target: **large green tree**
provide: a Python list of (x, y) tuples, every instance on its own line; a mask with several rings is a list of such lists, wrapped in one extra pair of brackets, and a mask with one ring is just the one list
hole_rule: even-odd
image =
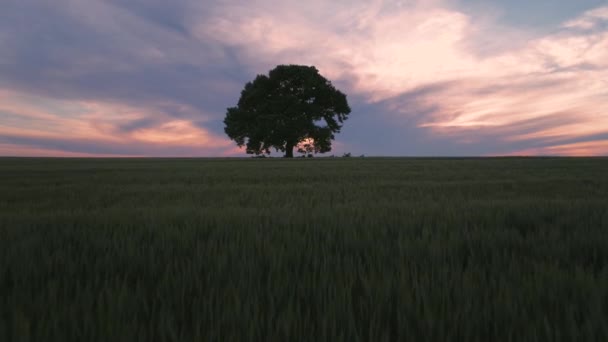
[(315, 153), (324, 153), (331, 150), (331, 141), (335, 138), (334, 134), (338, 133), (351, 111), (345, 95), (334, 87), (331, 82), (322, 76), (314, 66), (288, 65), (279, 65), (266, 75), (258, 75), (253, 82), (248, 82), (242, 91), (237, 106), (228, 108), (224, 122), (226, 134), (240, 147), (245, 146), (247, 154), (269, 154), (271, 148), (285, 153), (285, 157), (293, 157), (293, 148), (303, 141), (311, 143)]

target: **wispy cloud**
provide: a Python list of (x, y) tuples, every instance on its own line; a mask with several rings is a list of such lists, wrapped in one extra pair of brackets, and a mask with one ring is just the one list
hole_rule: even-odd
[[(222, 155), (233, 153), (232, 144), (223, 136), (219, 136), (186, 120), (180, 120), (154, 108), (140, 108), (119, 104), (88, 101), (56, 100), (38, 96), (24, 95), (7, 91), (1, 91), (0, 104), (0, 143), (4, 143), (4, 151), (10, 146), (19, 145), (18, 151), (41, 151), (47, 148), (54, 152), (63, 151), (68, 155), (126, 155), (195, 156), (211, 152)], [(181, 108), (186, 113), (189, 108)]]
[[(0, 154), (22, 150), (91, 154), (158, 155), (216, 155), (238, 152), (223, 134), (221, 122), (225, 108), (234, 104), (244, 82), (280, 63), (314, 64), (350, 96), (354, 111), (336, 147), (345, 150), (355, 146), (370, 154), (504, 154), (606, 154), (604, 134), (608, 134), (608, 7), (595, 8), (540, 33), (498, 23), (496, 16), (461, 10), (456, 2), (445, 0), (343, 0), (275, 1), (269, 0), (179, 1), (58, 0), (52, 3), (38, 0), (9, 0), (0, 12), (0, 145)], [(384, 141), (368, 129), (372, 126), (382, 134)]]
[(509, 153), (510, 155), (531, 156), (537, 155), (570, 156), (574, 155), (583, 156), (604, 156), (608, 155), (608, 140), (597, 140), (595, 141), (591, 141), (575, 143), (533, 148), (526, 149)]
[[(490, 54), (480, 53), (475, 41), (502, 40), (502, 36), (480, 37), (480, 29), (472, 18), (437, 1), (421, 1), (412, 6), (400, 7), (399, 2), (377, 1), (370, 5), (366, 2), (356, 2), (346, 11), (327, 19), (327, 13), (335, 13), (331, 4), (319, 1), (309, 1), (308, 12), (299, 10), (295, 16), (288, 0), (271, 12), (227, 11), (204, 25), (199, 31), (208, 36), (243, 49), (246, 60), (255, 65), (267, 66), (277, 59), (319, 65), (322, 71), (344, 81), (371, 102), (382, 103), (403, 116), (425, 112), (417, 124), (438, 134), (446, 134), (463, 141), (486, 140), (491, 136), (508, 144), (512, 140), (544, 140), (549, 145), (559, 143), (560, 139), (591, 136), (608, 131), (608, 7), (594, 9), (564, 24), (549, 35), (538, 37), (515, 30), (504, 32), (507, 36), (520, 38), (508, 49), (499, 49)], [(404, 107), (399, 107), (402, 97), (416, 97)], [(573, 149), (572, 153), (602, 150), (595, 149)], [(519, 132), (512, 130), (523, 125), (529, 126), (526, 130)], [(498, 34), (496, 29), (488, 29), (492, 35)], [(483, 22), (485, 28), (491, 28), (491, 23)]]

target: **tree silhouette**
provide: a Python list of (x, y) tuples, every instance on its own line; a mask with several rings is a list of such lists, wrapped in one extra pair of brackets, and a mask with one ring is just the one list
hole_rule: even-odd
[(312, 145), (308, 148), (315, 153), (324, 153), (331, 150), (331, 141), (335, 138), (334, 134), (340, 132), (342, 125), (351, 111), (344, 94), (335, 88), (330, 81), (323, 77), (314, 66), (288, 65), (279, 65), (266, 75), (258, 75), (253, 82), (248, 82), (242, 91), (237, 106), (228, 108), (224, 121), (226, 134), (240, 147), (245, 146), (248, 154), (269, 154), (271, 148), (285, 153), (285, 157), (293, 158), (293, 149), (304, 140)]

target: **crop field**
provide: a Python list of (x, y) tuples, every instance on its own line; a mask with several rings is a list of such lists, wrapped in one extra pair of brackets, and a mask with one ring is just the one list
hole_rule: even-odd
[(0, 341), (608, 341), (608, 159), (590, 158), (407, 159), (403, 158), (221, 159), (53, 159), (1, 158), (0, 163)]

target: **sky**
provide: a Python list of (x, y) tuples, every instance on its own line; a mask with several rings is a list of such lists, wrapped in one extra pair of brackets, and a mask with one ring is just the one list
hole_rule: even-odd
[(313, 65), (340, 90), (347, 94), (352, 113), (334, 142), (332, 153), (375, 156), (425, 156), (608, 155), (608, 0), (282, 0), (3, 0), (0, 4), (0, 156), (118, 157), (141, 156), (159, 157), (246, 156), (224, 133), (223, 119), (227, 108), (236, 105), (244, 84), (280, 64)]

